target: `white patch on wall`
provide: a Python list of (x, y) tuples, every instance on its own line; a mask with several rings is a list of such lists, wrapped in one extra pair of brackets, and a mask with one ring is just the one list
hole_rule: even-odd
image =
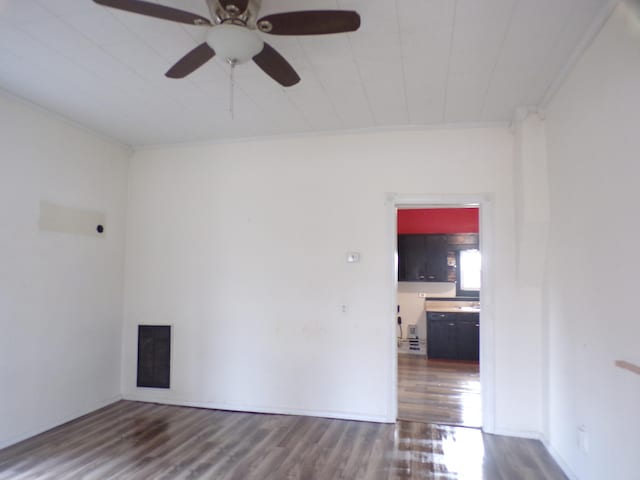
[(106, 233), (106, 213), (97, 211), (79, 209), (57, 205), (45, 201), (41, 201), (40, 206), (39, 229), (41, 230), (95, 237), (104, 237)]
[(347, 252), (346, 257), (347, 264), (348, 263), (359, 263), (360, 261), (360, 253), (358, 252)]

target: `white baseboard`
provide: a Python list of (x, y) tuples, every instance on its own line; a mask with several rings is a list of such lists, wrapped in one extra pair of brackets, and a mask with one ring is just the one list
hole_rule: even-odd
[(572, 471), (562, 457), (553, 447), (545, 436), (539, 432), (525, 431), (502, 429), (498, 429), (491, 432), (485, 432), (492, 434), (538, 440), (542, 443), (544, 447), (560, 468), (569, 480), (579, 480), (578, 476)]
[(531, 439), (543, 441), (543, 438), (540, 432), (523, 430), (497, 429), (491, 431), (485, 431), (485, 433), (513, 437)]
[(36, 427), (5, 439), (0, 439), (0, 449), (8, 447), (34, 436), (90, 413), (118, 401), (122, 399), (122, 395), (117, 395), (103, 400), (88, 408), (73, 410), (41, 424)]
[(551, 456), (556, 462), (563, 471), (569, 480), (579, 480), (578, 476), (571, 469), (563, 458), (557, 451), (550, 443), (546, 437), (541, 439), (542, 442), (548, 452)]
[(126, 394), (122, 397), (126, 400), (181, 406), (240, 412), (305, 416), (336, 419), (347, 420), (363, 421), (379, 423), (396, 423), (388, 420), (387, 415), (366, 415), (350, 412), (327, 411), (300, 409), (287, 407), (271, 406), (262, 406), (242, 404), (233, 404), (210, 402), (194, 401), (190, 401), (179, 399), (160, 398), (146, 395)]

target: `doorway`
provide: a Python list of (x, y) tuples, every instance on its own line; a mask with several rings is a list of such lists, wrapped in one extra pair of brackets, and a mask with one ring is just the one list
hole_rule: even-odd
[(485, 275), (482, 270), (481, 253), (484, 242), (480, 242), (481, 204), (403, 204), (397, 201), (395, 207), (396, 255), (396, 337), (397, 419), (436, 424), (456, 425), (479, 428), (483, 423), (480, 353), (481, 349), (480, 321), (481, 307), (480, 289), (485, 289), (481, 280)]

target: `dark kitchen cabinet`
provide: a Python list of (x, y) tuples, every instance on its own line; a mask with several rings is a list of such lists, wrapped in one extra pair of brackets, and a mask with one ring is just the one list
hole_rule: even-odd
[(469, 313), (458, 314), (456, 329), (457, 336), (456, 340), (457, 354), (457, 358), (463, 360), (479, 360), (479, 314)]
[(427, 356), (431, 359), (447, 359), (470, 360), (475, 361), (479, 360), (479, 313), (470, 313), (427, 312)]
[(398, 236), (398, 281), (407, 281), (444, 282), (448, 281), (447, 260), (448, 246), (447, 235), (419, 234), (403, 234)]
[(425, 246), (424, 235), (398, 235), (398, 241), (397, 245), (398, 253), (398, 281), (410, 281), (408, 280), (418, 281), (420, 273), (421, 267), (425, 262)]
[(427, 335), (428, 343), (427, 353), (429, 358), (449, 359), (453, 359), (457, 358), (457, 351), (455, 314), (451, 313), (430, 313), (428, 319), (428, 331)]

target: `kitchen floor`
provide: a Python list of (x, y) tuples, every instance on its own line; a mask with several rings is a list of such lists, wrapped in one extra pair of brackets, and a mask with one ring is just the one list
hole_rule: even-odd
[(479, 367), (478, 362), (451, 360), (430, 360), (423, 356), (399, 353), (398, 358), (398, 419), (426, 423), (472, 427), (481, 427), (481, 405)]

